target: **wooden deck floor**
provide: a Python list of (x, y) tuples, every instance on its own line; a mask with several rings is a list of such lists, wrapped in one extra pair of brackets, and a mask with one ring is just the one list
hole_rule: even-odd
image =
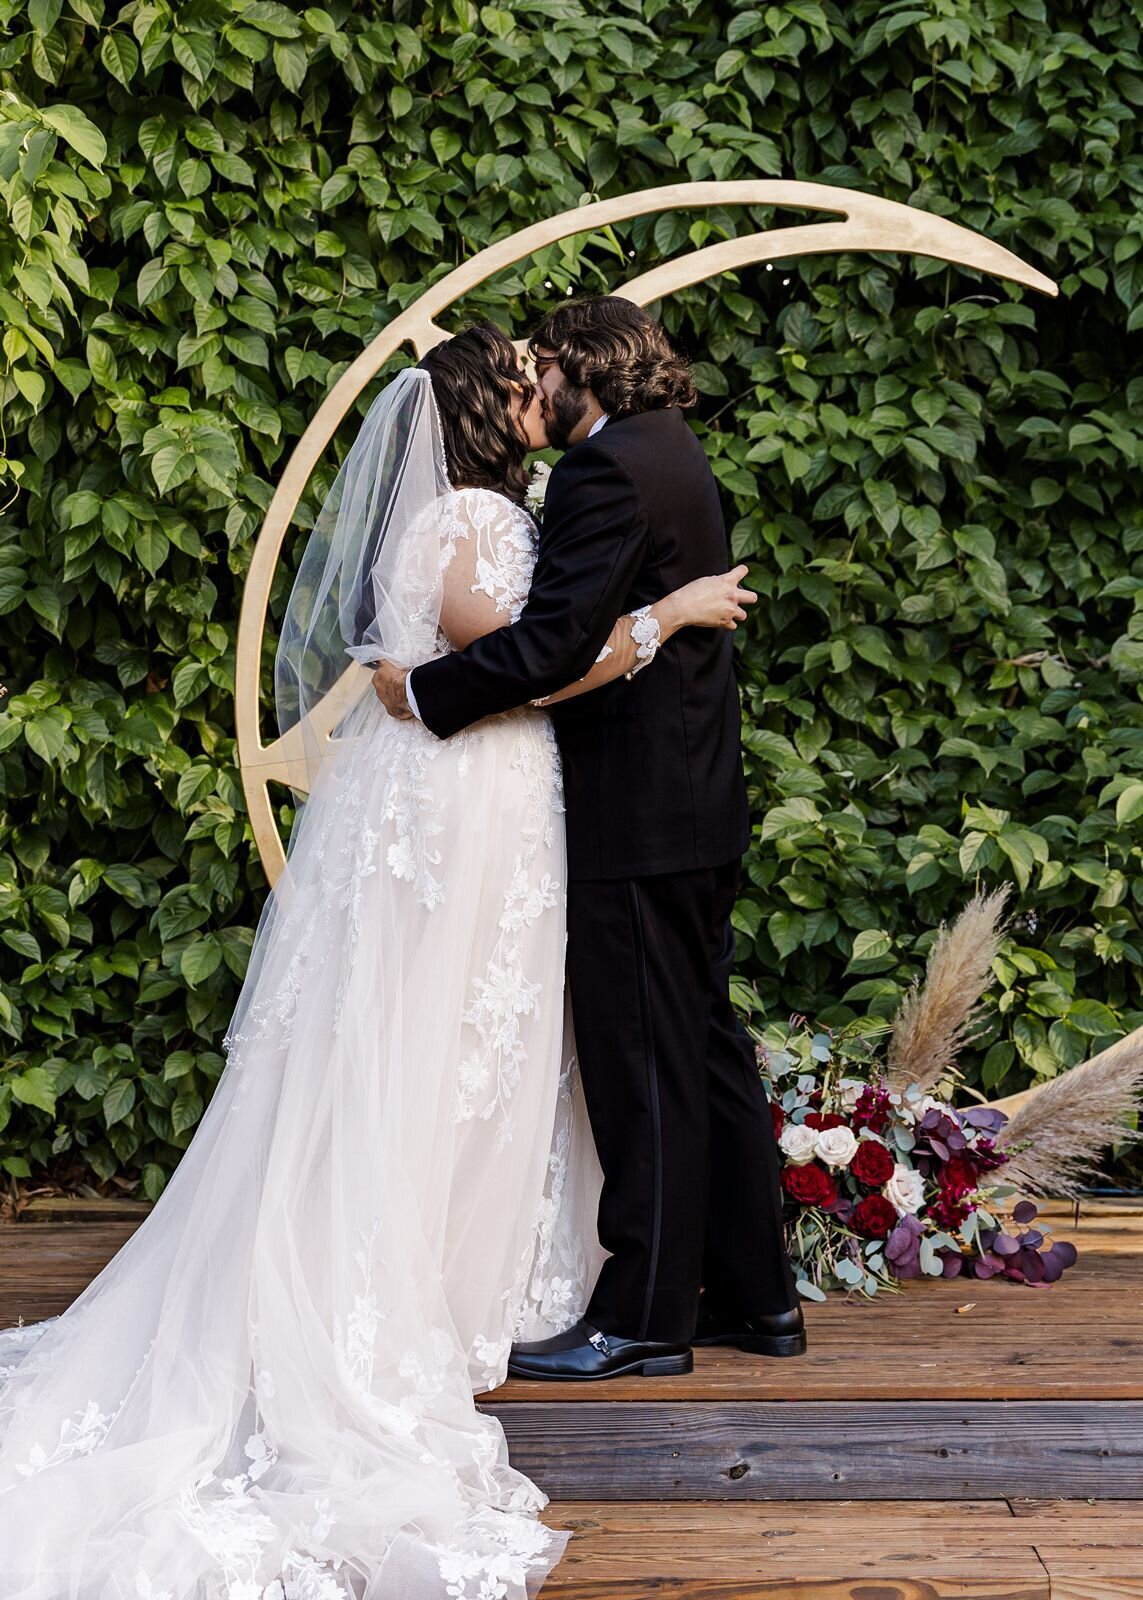
[[(1143, 1203), (1086, 1203), (1077, 1227), (1067, 1207), (1051, 1207), (1053, 1232), (1076, 1242), (1081, 1259), (1057, 1286), (1036, 1291), (989, 1281), (920, 1282), (875, 1303), (838, 1299), (807, 1307), (811, 1352), (795, 1361), (770, 1361), (731, 1351), (701, 1351), (690, 1377), (577, 1385), (506, 1384), (482, 1402), (503, 1419), (514, 1460), (554, 1496), (545, 1520), (575, 1531), (567, 1555), (543, 1593), (555, 1600), (783, 1600), (1143, 1600)], [(0, 1228), (0, 1325), (61, 1312), (131, 1232), (136, 1222), (25, 1221)]]
[(827, 1506), (773, 1501), (765, 1505), (552, 1504), (544, 1521), (573, 1532), (565, 1557), (542, 1594), (548, 1600), (643, 1600), (666, 1596), (674, 1600), (939, 1600), (1139, 1600), (1143, 1595), (1143, 1508), (1138, 1504), (1000, 1500), (949, 1505), (929, 1502), (836, 1502)]

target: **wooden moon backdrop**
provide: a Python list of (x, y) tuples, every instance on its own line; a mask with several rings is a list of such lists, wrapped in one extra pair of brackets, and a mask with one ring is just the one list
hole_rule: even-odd
[[(490, 246), (437, 282), (392, 322), (353, 361), (325, 399), (287, 461), (256, 542), (242, 600), (236, 660), (236, 726), (239, 766), (256, 845), (272, 886), (279, 880), (286, 858), (273, 813), (268, 785), (287, 781), (292, 757), (301, 755), (301, 726), (265, 745), (262, 741), (260, 711), (260, 664), (271, 582), (290, 523), (309, 479), (330, 440), (363, 389), (395, 351), (408, 344), (418, 358), (450, 336), (433, 320), (468, 292), (502, 270), (563, 239), (654, 212), (733, 205), (773, 206), (837, 214), (838, 219), (756, 232), (702, 248), (665, 262), (614, 291), (641, 306), (728, 271), (777, 258), (838, 252), (885, 251), (926, 256), (976, 269), (1055, 297), (1059, 290), (1053, 281), (995, 242), (947, 219), (867, 193), (804, 181), (754, 180), (677, 184), (592, 203), (529, 226)], [(361, 694), (371, 690), (370, 671), (353, 662), (311, 716), (314, 733), (326, 740)]]

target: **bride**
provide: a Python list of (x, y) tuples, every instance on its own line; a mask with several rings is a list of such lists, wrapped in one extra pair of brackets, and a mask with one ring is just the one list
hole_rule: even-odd
[[(274, 668), (279, 720), (296, 756), (301, 805), (282, 878), (263, 911), (214, 1096), (166, 1191), (137, 1232), (63, 1316), (0, 1334), (0, 1561), (6, 1600), (512, 1600), (537, 1590), (567, 1539), (537, 1520), (545, 1496), (509, 1465), (500, 1423), (476, 1409), (472, 1395), (502, 1382), (511, 1340), (557, 1333), (580, 1316), (601, 1259), (593, 1222), (600, 1175), (581, 1107), (563, 1001), (564, 854), (558, 757), (546, 711), (524, 706), (440, 743), (419, 722), (391, 720), (369, 690), (369, 662), (426, 660), (516, 618), (527, 598), (538, 528), (524, 507), (526, 453), (547, 443), (541, 408), (504, 334), (485, 326), (465, 331), (395, 379), (374, 402), (317, 518), (291, 594)], [(592, 673), (563, 693), (584, 693), (622, 672), (653, 670), (656, 644), (681, 625), (729, 626), (740, 570), (691, 585), (618, 624)], [(317, 710), (332, 690), (342, 721), (330, 739)]]

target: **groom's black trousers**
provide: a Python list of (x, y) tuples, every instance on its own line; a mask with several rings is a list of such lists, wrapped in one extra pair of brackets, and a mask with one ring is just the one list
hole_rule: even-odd
[(729, 921), (741, 866), (737, 860), (720, 867), (621, 880), (573, 880), (568, 887), (568, 973), (582, 1083), (604, 1176), (599, 1215), (600, 1241), (610, 1252), (585, 1315), (591, 1325), (623, 1337), (685, 1343), (694, 1335), (700, 1285), (721, 1305), (746, 1314), (784, 1310), (798, 1300), (783, 1242), (777, 1155), (772, 1123), (750, 1040), (735, 1017), (727, 992), (735, 945)]

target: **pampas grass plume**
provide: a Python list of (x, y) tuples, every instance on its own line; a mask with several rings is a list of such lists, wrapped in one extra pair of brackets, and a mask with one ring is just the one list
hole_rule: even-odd
[(980, 998), (992, 980), (991, 968), (1002, 936), (1001, 916), (1009, 888), (1004, 885), (988, 895), (976, 894), (950, 927), (942, 926), (930, 954), (924, 985), (913, 984), (898, 1013), (888, 1051), (887, 1073), (890, 1088), (900, 1093), (915, 1082), (923, 1092), (930, 1092), (955, 1066), (956, 1055), (969, 1036), (976, 1019)]
[(1136, 1107), (1143, 1084), (1143, 1031), (1142, 1027), (1088, 1061), (1063, 1072), (1028, 1095), (999, 1134), (998, 1143), (1011, 1157), (1002, 1171), (1003, 1183), (1013, 1182), (1040, 1195), (1065, 1196), (1075, 1194), (1084, 1181), (1098, 1175), (1098, 1159), (1110, 1145), (1138, 1140), (1143, 1134), (1124, 1125), (1123, 1116)]

